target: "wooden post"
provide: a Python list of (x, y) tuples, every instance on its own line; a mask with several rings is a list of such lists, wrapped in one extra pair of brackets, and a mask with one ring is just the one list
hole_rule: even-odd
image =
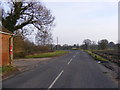
[(57, 51), (59, 47), (58, 46), (58, 36), (57, 39)]

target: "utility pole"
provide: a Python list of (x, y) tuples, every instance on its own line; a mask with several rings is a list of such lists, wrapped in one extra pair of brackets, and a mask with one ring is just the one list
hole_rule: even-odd
[(58, 36), (57, 38), (57, 51), (58, 49)]

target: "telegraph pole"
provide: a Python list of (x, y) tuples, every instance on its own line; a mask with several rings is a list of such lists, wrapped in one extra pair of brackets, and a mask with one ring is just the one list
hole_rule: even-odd
[(57, 51), (58, 49), (58, 36), (57, 38)]

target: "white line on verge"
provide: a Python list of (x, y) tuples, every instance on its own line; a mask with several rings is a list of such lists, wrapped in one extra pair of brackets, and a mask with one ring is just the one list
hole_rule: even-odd
[(68, 65), (71, 63), (72, 59), (68, 62)]
[(50, 90), (58, 79), (62, 74), (63, 73), (63, 69), (60, 73), (55, 79), (52, 83), (47, 90)]

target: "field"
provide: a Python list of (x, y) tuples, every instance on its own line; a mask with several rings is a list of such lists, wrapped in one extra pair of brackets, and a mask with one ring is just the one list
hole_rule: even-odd
[(119, 52), (116, 50), (93, 50), (92, 53), (94, 53), (105, 58), (106, 59), (119, 65), (120, 65), (120, 52)]

